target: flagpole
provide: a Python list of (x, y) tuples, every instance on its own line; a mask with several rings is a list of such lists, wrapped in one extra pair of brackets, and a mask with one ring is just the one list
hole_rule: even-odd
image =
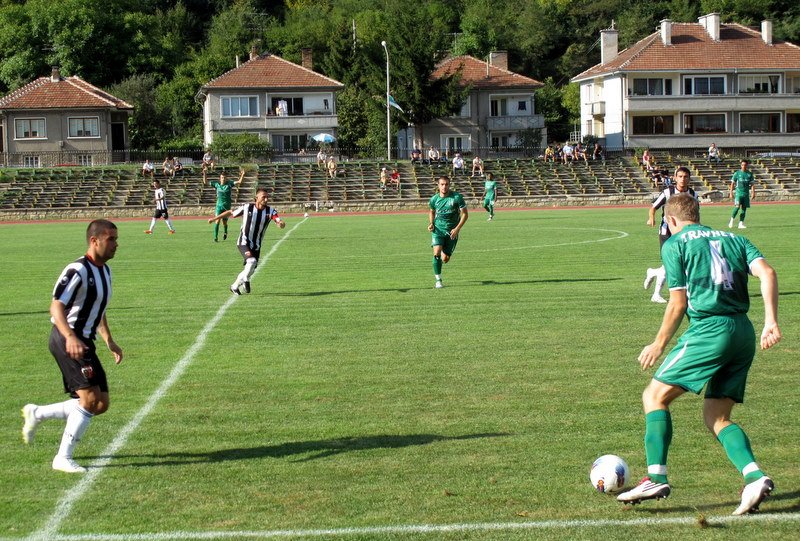
[(386, 94), (387, 136), (387, 161), (391, 160), (391, 140), (390, 117), (390, 90), (389, 67), (389, 56), (386, 41), (382, 41), (381, 43), (386, 55)]

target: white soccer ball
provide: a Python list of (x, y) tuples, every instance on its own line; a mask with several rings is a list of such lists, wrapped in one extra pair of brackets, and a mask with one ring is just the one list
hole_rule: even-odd
[(304, 212), (304, 216), (305, 218), (309, 217), (309, 213), (307, 211), (305, 214)]
[(590, 470), (590, 480), (594, 488), (601, 493), (615, 493), (621, 491), (629, 480), (630, 472), (627, 463), (619, 456), (608, 454), (597, 458), (593, 463)]

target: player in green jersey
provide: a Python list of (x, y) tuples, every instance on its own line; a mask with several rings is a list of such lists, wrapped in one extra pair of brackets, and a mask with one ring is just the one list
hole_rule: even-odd
[(435, 278), (435, 285), (437, 289), (443, 287), (441, 276), (442, 264), (448, 262), (454, 251), (458, 241), (459, 232), (468, 218), (468, 212), (463, 196), (459, 193), (450, 190), (450, 180), (448, 176), (443, 176), (438, 179), (438, 192), (431, 197), (429, 204), (429, 222), (428, 231), (432, 232), (433, 267)]
[(755, 198), (755, 180), (752, 172), (748, 170), (748, 160), (741, 160), (741, 169), (737, 171), (732, 175), (729, 191), (729, 196), (734, 200), (734, 208), (728, 224), (729, 228), (733, 227), (734, 221), (738, 212), (741, 210), (738, 229), (746, 229), (744, 222), (747, 210), (750, 206), (750, 200)]
[(743, 401), (747, 376), (755, 353), (756, 339), (752, 324), (749, 319), (748, 274), (759, 277), (765, 312), (765, 321), (760, 340), (761, 349), (767, 349), (780, 342), (781, 334), (777, 321), (778, 290), (776, 273), (750, 241), (726, 231), (715, 230), (699, 224), (699, 203), (689, 195), (680, 194), (670, 198), (666, 206), (666, 219), (672, 235), (662, 246), (662, 259), (666, 268), (670, 297), (661, 326), (654, 342), (643, 349), (638, 359), (643, 370), (654, 366), (685, 316), (689, 315), (689, 326), (657, 370), (643, 394), (645, 418), (645, 448), (649, 474), (636, 487), (617, 496), (619, 501), (634, 504), (643, 500), (668, 497), (672, 489), (667, 480), (667, 455), (672, 435), (672, 425), (669, 407), (671, 402), (687, 391), (698, 394), (705, 388), (703, 415), (706, 426), (722, 445), (729, 459), (743, 475), (745, 484), (740, 505), (732, 514), (739, 515), (756, 510), (761, 502), (775, 487), (756, 462), (747, 437), (743, 430), (730, 420), (733, 405)]
[(496, 200), (496, 193), (497, 183), (493, 178), (493, 173), (486, 173), (485, 177), (484, 190), (485, 190), (483, 204), (483, 208), (489, 213), (489, 217), (487, 221), (492, 221), (494, 214), (494, 207)]
[[(222, 214), (225, 210), (230, 210), (232, 206), (232, 189), (234, 185), (238, 186), (242, 183), (245, 173), (244, 169), (241, 169), (239, 179), (232, 184), (228, 183), (225, 172), (220, 172), (219, 181), (210, 181), (210, 185), (215, 189), (217, 198), (216, 203), (215, 216)], [(221, 220), (223, 224), (223, 240), (226, 240), (228, 235), (228, 218), (226, 217)], [(214, 222), (214, 242), (218, 242), (219, 226), (220, 219)], [(203, 182), (207, 183), (206, 172), (204, 169), (203, 174)]]

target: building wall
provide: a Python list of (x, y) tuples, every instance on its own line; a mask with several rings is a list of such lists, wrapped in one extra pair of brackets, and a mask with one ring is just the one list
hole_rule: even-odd
[[(43, 152), (74, 151), (102, 151), (111, 149), (111, 113), (107, 110), (87, 110), (53, 111), (48, 110), (28, 111), (9, 110), (6, 114), (6, 153)], [(45, 125), (46, 137), (39, 139), (20, 139), (16, 137), (16, 123), (17, 119), (45, 119)], [(69, 118), (97, 118), (99, 134), (97, 137), (69, 137)], [(118, 121), (116, 115), (114, 120)]]

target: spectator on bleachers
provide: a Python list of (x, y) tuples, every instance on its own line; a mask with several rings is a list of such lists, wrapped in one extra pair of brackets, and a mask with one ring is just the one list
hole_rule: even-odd
[(325, 169), (326, 167), (327, 159), (327, 155), (324, 150), (321, 147), (317, 154), (317, 165), (319, 169)]
[(420, 163), (422, 159), (422, 153), (420, 149), (416, 148), (414, 148), (411, 153), (411, 163), (413, 164)]
[(453, 176), (456, 176), (459, 172), (463, 173), (464, 165), (464, 161), (460, 153), (456, 153), (452, 161)]
[(394, 185), (394, 188), (399, 191), (400, 185), (400, 174), (396, 168), (395, 167), (389, 177), (389, 182)]
[(715, 143), (712, 143), (708, 149), (707, 158), (710, 163), (714, 159), (717, 164), (721, 162), (720, 152)]
[(155, 167), (151, 160), (147, 159), (144, 163), (142, 167), (142, 177), (150, 176), (152, 178), (154, 177), (154, 173)]
[(204, 153), (202, 160), (202, 169), (204, 172), (209, 169), (213, 170), (215, 166), (215, 160), (210, 150), (209, 150)]
[(163, 175), (166, 177), (174, 178), (175, 175), (174, 160), (171, 156), (167, 156), (162, 164), (163, 171)]
[(477, 155), (473, 159), (472, 164), (472, 168), (471, 177), (475, 177), (476, 170), (482, 178), (484, 174), (484, 165), (482, 159)]
[(642, 164), (647, 170), (651, 170), (652, 168), (651, 162), (652, 158), (651, 153), (650, 155), (649, 149), (645, 149), (643, 152), (641, 159)]
[(177, 156), (173, 161), (174, 170), (174, 174), (176, 174), (182, 171), (183, 169), (183, 165)]
[(548, 161), (551, 162), (555, 163), (555, 152), (552, 146), (553, 145), (548, 145), (544, 152), (544, 162), (547, 163)]
[(571, 162), (575, 160), (574, 151), (574, 147), (571, 146), (569, 142), (565, 142), (562, 148), (562, 159), (564, 164)]
[(554, 148), (554, 156), (555, 160), (554, 161), (559, 164), (562, 160), (563, 156), (563, 150), (560, 144), (558, 143), (557, 142)]
[(574, 154), (574, 160), (583, 160), (586, 164), (587, 160), (587, 154), (585, 150), (579, 141), (574, 148), (573, 152)]
[(332, 155), (328, 157), (327, 168), (328, 174), (331, 179), (335, 178), (337, 174), (337, 164), (335, 159)]
[(593, 160), (599, 160), (597, 159), (603, 160), (605, 159), (603, 147), (598, 143), (596, 142), (594, 146), (593, 152), (592, 155)]
[(385, 191), (389, 176), (388, 173), (386, 166), (381, 168), (380, 177), (380, 187), (382, 191)]
[(433, 146), (431, 146), (428, 152), (428, 162), (430, 165), (439, 164), (441, 157), (440, 152)]

